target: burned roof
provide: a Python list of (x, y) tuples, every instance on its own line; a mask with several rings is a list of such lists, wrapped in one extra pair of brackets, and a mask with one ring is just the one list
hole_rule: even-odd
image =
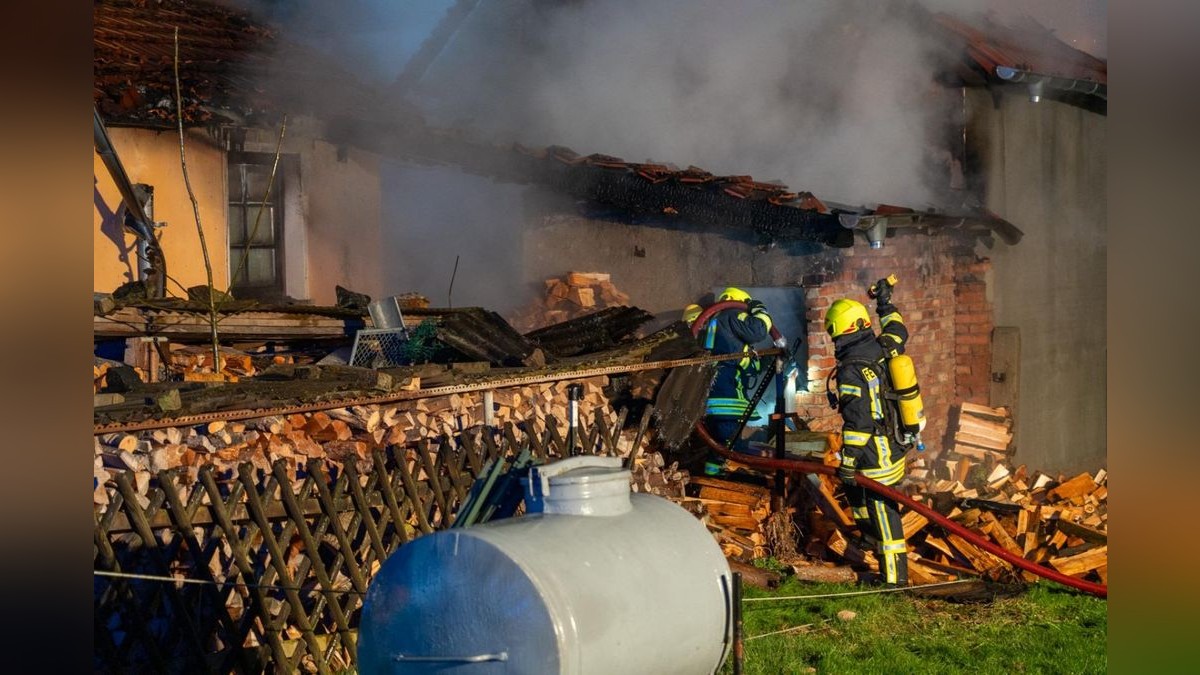
[(267, 104), (244, 73), (263, 68), (276, 35), (266, 26), (253, 21), (248, 15), (213, 3), (167, 0), (151, 3), (128, 0), (105, 0), (93, 4), (94, 100), (105, 119), (115, 122), (172, 125), (175, 119), (174, 65), (175, 61), (175, 33), (178, 29), (180, 75), (185, 123), (199, 124), (212, 120), (216, 108), (224, 108), (244, 117), (263, 112)]
[[(284, 113), (310, 113), (320, 117), (354, 106), (368, 107), (378, 102), (378, 95), (317, 51), (283, 39), (274, 27), (248, 13), (220, 3), (202, 0), (99, 0), (93, 4), (94, 103), (108, 124), (167, 128), (175, 125), (175, 34), (178, 29), (179, 75), (185, 125), (231, 123), (241, 126), (270, 125)], [(300, 95), (316, 86), (329, 95), (318, 97)], [(318, 106), (334, 106), (339, 107), (323, 110)]]
[(533, 149), (516, 144), (498, 145), (478, 141), (459, 131), (400, 125), (390, 119), (344, 121), (348, 126), (333, 129), (332, 140), (374, 139), (370, 149), (420, 163), (455, 166), (469, 172), (509, 182), (540, 185), (583, 201), (651, 219), (750, 234), (764, 244), (802, 240), (842, 248), (853, 246), (855, 231), (907, 228), (964, 230), (987, 236), (995, 234), (1008, 244), (1015, 244), (1023, 234), (1017, 227), (978, 205), (967, 204), (942, 210), (925, 210), (882, 204), (856, 206), (829, 202), (809, 192), (792, 190), (782, 183), (763, 183), (747, 175), (718, 175), (694, 166), (682, 168), (663, 163), (638, 163), (603, 154), (582, 155), (562, 145)]

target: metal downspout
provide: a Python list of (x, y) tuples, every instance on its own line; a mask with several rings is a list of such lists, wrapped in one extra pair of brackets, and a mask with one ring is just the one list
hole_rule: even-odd
[(154, 231), (154, 225), (147, 216), (135, 192), (132, 184), (113, 146), (98, 110), (94, 106), (94, 144), (96, 149), (120, 193), (129, 215), (126, 222), (145, 245), (145, 256), (149, 263), (148, 278), (143, 280), (151, 282), (149, 290), (152, 297), (161, 298), (166, 296), (166, 262)]

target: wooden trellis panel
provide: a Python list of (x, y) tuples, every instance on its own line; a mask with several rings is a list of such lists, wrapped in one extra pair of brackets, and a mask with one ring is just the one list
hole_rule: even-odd
[[(472, 482), (490, 460), (513, 457), (527, 447), (542, 461), (565, 455), (566, 440), (551, 417), (543, 433), (533, 434), (509, 424), (494, 434), (474, 428), (455, 437), (374, 451), (369, 472), (312, 459), (293, 481), (281, 459), (266, 472), (249, 463), (239, 465), (235, 476), (217, 476), (210, 465), (200, 469), (197, 481), (189, 483), (176, 471), (159, 472), (147, 495), (138, 494), (128, 475), (118, 473), (105, 510), (95, 512), (94, 566), (96, 570), (197, 580), (204, 583), (96, 576), (94, 582), (94, 656), (96, 671), (151, 671), (164, 673), (297, 671), (327, 673), (349, 670), (356, 665), (356, 630), (368, 581), (387, 556), (416, 536), (449, 527)], [(609, 429), (601, 420), (578, 434), (583, 453), (617, 454), (621, 428)]]

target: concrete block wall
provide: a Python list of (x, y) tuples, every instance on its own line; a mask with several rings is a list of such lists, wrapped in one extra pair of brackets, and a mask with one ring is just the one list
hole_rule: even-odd
[(809, 348), (808, 374), (809, 387), (798, 394), (798, 413), (818, 430), (840, 429), (840, 417), (829, 407), (825, 394), (826, 378), (835, 364), (832, 340), (825, 334), (822, 321), (825, 311), (837, 298), (850, 297), (867, 305), (875, 321), (873, 302), (866, 297), (866, 288), (877, 279), (892, 273), (900, 279), (893, 298), (911, 332), (907, 352), (915, 361), (928, 423), (922, 438), (931, 451), (944, 448), (949, 408), (960, 400), (987, 404), (990, 375), (992, 310), (986, 296), (986, 274), (991, 262), (975, 256), (970, 238), (944, 234), (932, 237), (919, 234), (899, 234), (888, 239), (884, 248), (873, 250), (861, 245), (840, 252), (840, 265), (828, 266), (826, 272), (804, 276), (802, 283), (806, 293)]

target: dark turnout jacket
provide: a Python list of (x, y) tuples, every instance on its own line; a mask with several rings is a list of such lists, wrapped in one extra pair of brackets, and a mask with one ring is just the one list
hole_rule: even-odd
[[(752, 315), (741, 309), (727, 309), (718, 313), (709, 320), (700, 336), (704, 346), (714, 354), (729, 354), (749, 351), (751, 346), (767, 338), (772, 325), (770, 316), (765, 313)], [(756, 360), (748, 354), (744, 359), (719, 362), (707, 403), (707, 414), (717, 416), (740, 417), (749, 406), (747, 387), (747, 382), (758, 373)]]
[(837, 360), (838, 409), (843, 419), (843, 465), (852, 467), (866, 476), (886, 485), (895, 484), (903, 478), (905, 469), (904, 460), (905, 449), (890, 442), (886, 426), (883, 393), (888, 372), (885, 357), (903, 352), (909, 334), (895, 305), (888, 304), (877, 307), (881, 332), (877, 337), (871, 328), (835, 338), (835, 356)]

